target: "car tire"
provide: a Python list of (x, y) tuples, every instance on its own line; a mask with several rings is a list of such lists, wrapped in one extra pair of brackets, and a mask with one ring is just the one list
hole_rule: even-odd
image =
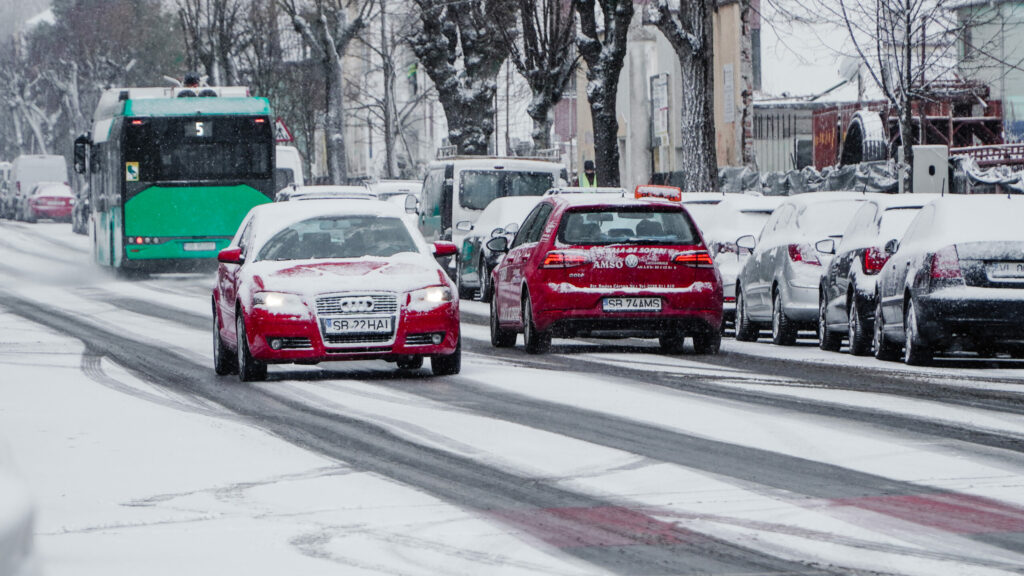
[(485, 265), (481, 264), (481, 287), (479, 293), (479, 298), (481, 302), (489, 303), (493, 296), (493, 289), (490, 274), (491, 271), (486, 269)]
[(702, 355), (717, 355), (720, 349), (722, 338), (720, 330), (710, 329), (698, 332), (693, 335), (693, 342), (696, 353)]
[(856, 294), (851, 296), (848, 314), (849, 315), (847, 336), (849, 343), (849, 353), (855, 356), (863, 356), (869, 354), (872, 348), (872, 339), (873, 333), (862, 313)]
[(501, 328), (498, 319), (498, 315), (496, 299), (492, 299), (490, 303), (490, 335), (492, 347), (500, 348), (509, 348), (514, 346), (516, 342), (517, 332)]
[(917, 366), (927, 364), (932, 361), (932, 352), (927, 343), (924, 342), (919, 332), (915, 307), (913, 301), (909, 300), (905, 311), (904, 328), (905, 338), (903, 360), (908, 365), (913, 365)]
[(450, 354), (431, 357), (431, 370), (433, 375), (438, 376), (455, 375), (461, 371), (461, 336), (457, 341), (455, 351)]
[(749, 319), (742, 291), (740, 289), (736, 296), (736, 314), (734, 323), (735, 327), (735, 339), (739, 341), (749, 342), (756, 341), (759, 335), (759, 331), (756, 325)]
[(522, 316), (524, 340), (526, 351), (531, 354), (543, 354), (549, 350), (551, 342), (551, 337), (549, 333), (537, 330), (533, 320), (531, 297), (527, 294), (523, 297)]
[(237, 373), (238, 368), (235, 353), (226, 346), (220, 334), (220, 322), (215, 303), (213, 309), (212, 331), (214, 368), (216, 374), (222, 376)]
[(777, 290), (774, 292), (772, 314), (772, 340), (775, 345), (788, 346), (795, 344), (797, 331), (791, 320), (786, 316), (782, 301), (781, 292)]
[(830, 331), (827, 326), (827, 301), (822, 294), (819, 298), (819, 309), (818, 328), (819, 348), (826, 351), (836, 352), (840, 350), (842, 343), (842, 337), (840, 334)]
[(247, 338), (243, 316), (240, 309), (236, 314), (236, 348), (239, 380), (243, 382), (261, 381), (266, 379), (267, 373), (267, 365), (254, 359), (251, 355), (247, 342)]
[(659, 343), (662, 353), (669, 355), (678, 355), (683, 353), (684, 349), (685, 339), (685, 335), (675, 332), (671, 332), (659, 337)]
[[(423, 356), (416, 355), (412, 356), (404, 356), (397, 359), (396, 363), (398, 368), (402, 370), (418, 370), (423, 366), (424, 360)], [(432, 359), (432, 366), (434, 361)]]
[(882, 304), (880, 294), (876, 294), (876, 308), (873, 329), (873, 342), (874, 354), (877, 359), (885, 361), (893, 361), (898, 359), (900, 354), (900, 346), (889, 341), (886, 337), (884, 331), (884, 321), (882, 313)]
[(468, 288), (464, 286), (463, 277), (463, 265), (461, 259), (457, 262), (456, 275), (456, 281), (458, 289), (459, 299), (472, 299), (475, 294), (475, 289)]

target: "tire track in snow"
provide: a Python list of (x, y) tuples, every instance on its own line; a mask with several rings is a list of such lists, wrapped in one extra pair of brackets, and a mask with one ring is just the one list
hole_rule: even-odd
[(0, 290), (0, 294), (13, 313), (63, 334), (94, 343), (94, 352), (108, 357), (157, 386), (171, 388), (218, 404), (248, 420), (251, 424), (296, 445), (415, 488), (451, 504), (461, 506), (521, 531), (523, 535), (559, 547), (563, 552), (611, 572), (623, 574), (693, 574), (716, 573), (745, 574), (846, 574), (851, 571), (839, 568), (821, 568), (779, 558), (665, 522), (609, 500), (563, 489), (394, 436), (389, 432), (369, 422), (347, 418), (295, 400), (283, 398), (215, 376), (209, 368), (195, 364), (194, 360), (89, 324), (69, 314)]

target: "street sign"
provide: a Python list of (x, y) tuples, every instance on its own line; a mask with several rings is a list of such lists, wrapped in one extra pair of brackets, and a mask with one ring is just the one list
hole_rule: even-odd
[(277, 143), (290, 142), (294, 141), (293, 137), (282, 118), (278, 117), (275, 122), (275, 138)]

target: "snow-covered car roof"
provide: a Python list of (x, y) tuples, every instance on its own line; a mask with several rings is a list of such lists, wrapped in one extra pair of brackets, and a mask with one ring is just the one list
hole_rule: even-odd
[(277, 192), (277, 201), (287, 201), (336, 198), (341, 199), (368, 199), (372, 200), (377, 198), (376, 194), (363, 186), (339, 185), (319, 185), (297, 186), (292, 185)]
[(73, 194), (70, 186), (62, 182), (44, 181), (36, 184), (33, 188), (33, 193), (38, 194), (43, 194), (57, 196), (73, 196)]
[(543, 196), (548, 196), (564, 194), (618, 194), (623, 195), (628, 193), (624, 188), (618, 187), (580, 187), (561, 186), (548, 189)]
[(551, 196), (555, 202), (566, 204), (573, 207), (592, 207), (645, 206), (656, 205), (667, 206), (680, 206), (680, 203), (662, 198), (644, 198), (638, 199), (628, 193), (625, 198), (620, 194), (568, 194)]
[[(255, 224), (256, 236), (252, 241), (254, 252), (257, 252), (264, 242), (279, 231), (301, 221), (321, 217), (362, 216), (389, 217), (397, 218), (405, 222), (403, 209), (396, 204), (387, 202), (365, 202), (361, 201), (345, 202), (332, 200), (311, 200), (300, 202), (279, 202), (263, 204), (252, 208), (249, 215), (243, 223), (250, 220)], [(418, 239), (418, 243), (424, 242)]]
[(916, 243), (926, 243), (934, 245), (945, 245), (969, 242), (1000, 241), (1024, 241), (1024, 195), (958, 195), (943, 195), (929, 203), (933, 210), (922, 210), (911, 226), (914, 231), (913, 239), (908, 235), (907, 240)]
[(366, 185), (369, 190), (379, 195), (388, 195), (400, 193), (419, 195), (422, 188), (422, 182), (415, 180), (382, 180)]
[(538, 196), (522, 196), (520, 197), (503, 197), (491, 201), (474, 224), (473, 230), (468, 236), (489, 236), (492, 230), (513, 223), (521, 224), (529, 213), (544, 197)]

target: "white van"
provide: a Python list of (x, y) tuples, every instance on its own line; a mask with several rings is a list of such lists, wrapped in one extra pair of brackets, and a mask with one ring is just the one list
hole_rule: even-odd
[[(538, 159), (472, 156), (449, 158), (435, 161), (428, 165), (422, 188), (418, 212), (419, 228), (427, 242), (447, 240), (461, 246), (465, 236), (490, 202), (496, 198), (512, 196), (541, 196), (550, 188), (565, 185), (567, 176), (566, 168), (560, 163)], [(447, 264), (448, 273), (454, 277), (458, 263), (453, 257)]]
[(67, 164), (65, 158), (59, 155), (20, 155), (12, 161), (8, 190), (3, 197), (3, 202), (0, 208), (4, 217), (13, 219), (16, 208), (24, 197), (31, 192), (33, 186), (39, 182), (46, 181), (61, 182), (67, 184), (69, 180)]
[(301, 155), (296, 147), (283, 145), (276, 145), (276, 159), (274, 176), (275, 180), (275, 191), (279, 191), (288, 186), (295, 185), (300, 187), (305, 185), (303, 171)]

